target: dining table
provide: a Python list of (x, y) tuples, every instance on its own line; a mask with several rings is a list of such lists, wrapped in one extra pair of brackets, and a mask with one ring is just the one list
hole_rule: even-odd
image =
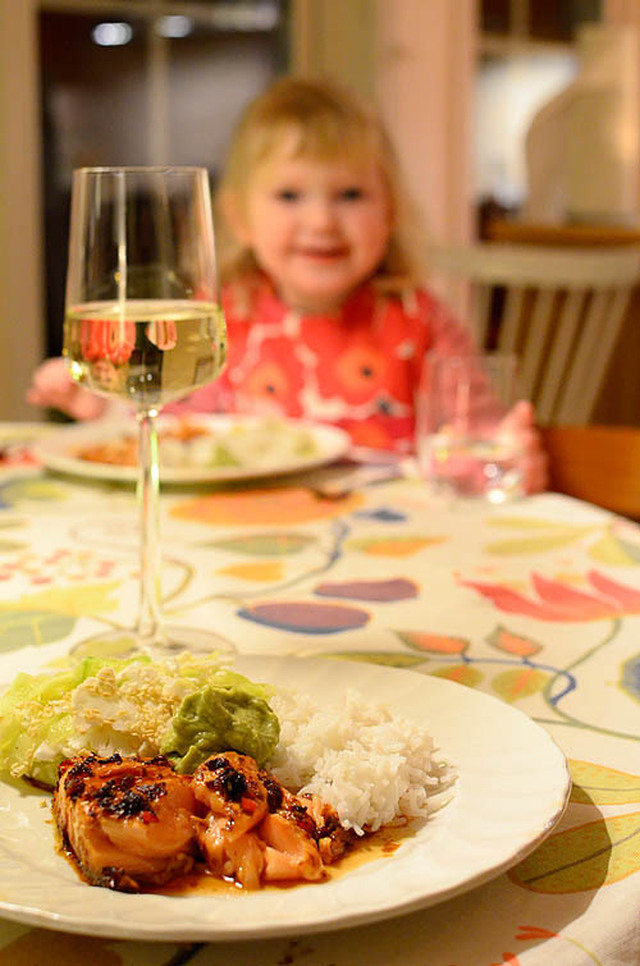
[[(415, 903), (394, 904), (392, 867), (401, 850), (381, 858), (380, 889), (388, 895), (373, 915), (329, 918), (317, 927), (206, 937), (196, 931), (168, 939), (161, 928), (136, 935), (123, 922), (97, 931), (40, 912), (38, 898), (16, 900), (18, 857), (13, 847), (19, 816), (7, 816), (6, 795), (0, 785), (0, 965), (124, 966), (462, 966), (637, 966), (640, 962), (640, 525), (599, 508), (550, 491), (494, 506), (481, 499), (445, 499), (434, 495), (408, 458), (396, 470), (323, 491), (322, 485), (344, 471), (344, 462), (271, 476), (160, 487), (163, 607), (169, 621), (214, 633), (224, 658), (279, 659), (294, 670), (322, 663), (357, 686), (371, 673), (448, 688), (508, 717), (504, 720), (522, 724), (562, 753), (570, 776), (567, 795), (546, 827), (501, 867), (448, 893), (420, 896), (421, 866), (413, 868)], [(37, 456), (37, 444), (64, 429), (45, 422), (0, 424), (0, 680), (6, 686), (18, 672), (31, 672), (74, 651), (100, 632), (130, 628), (136, 614), (139, 572), (136, 493), (127, 481), (52, 471)], [(496, 776), (506, 821), (527, 806), (516, 785)], [(485, 766), (489, 785), (501, 752), (499, 739)], [(483, 721), (461, 721), (471, 748)], [(536, 769), (534, 740), (529, 764), (525, 747), (519, 767)], [(188, 898), (172, 897), (178, 918)], [(474, 848), (474, 815), (468, 830), (469, 851)], [(107, 891), (80, 883), (93, 896)], [(486, 818), (478, 811), (478, 836)], [(49, 890), (59, 888), (51, 873)]]

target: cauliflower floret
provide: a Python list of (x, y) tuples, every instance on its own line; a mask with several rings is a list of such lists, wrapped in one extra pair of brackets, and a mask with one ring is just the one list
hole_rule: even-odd
[(146, 756), (158, 755), (161, 740), (184, 697), (199, 686), (202, 664), (190, 666), (191, 659), (178, 659), (157, 663), (134, 662), (121, 669), (105, 667), (77, 687), (72, 696), (72, 708), (74, 729), (88, 746), (106, 754), (116, 751), (122, 754), (136, 754)]

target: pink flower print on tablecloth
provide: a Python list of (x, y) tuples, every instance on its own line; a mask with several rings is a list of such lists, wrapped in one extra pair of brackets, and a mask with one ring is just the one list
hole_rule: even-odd
[(115, 569), (115, 560), (94, 554), (91, 550), (80, 550), (61, 549), (53, 551), (49, 554), (41, 555), (31, 551), (25, 551), (4, 564), (0, 568), (0, 581), (9, 580), (13, 577), (20, 576), (24, 578), (32, 585), (48, 585), (61, 581), (82, 584), (93, 579), (106, 579), (112, 577)]
[(525, 615), (547, 621), (573, 622), (604, 619), (631, 614), (640, 614), (640, 591), (610, 579), (600, 572), (593, 570), (585, 575), (593, 592), (579, 591), (557, 580), (551, 580), (535, 573), (531, 574), (531, 582), (534, 593), (526, 595), (503, 584), (494, 584), (475, 581), (461, 581), (462, 585), (478, 591), (481, 595), (491, 600), (501, 611)]

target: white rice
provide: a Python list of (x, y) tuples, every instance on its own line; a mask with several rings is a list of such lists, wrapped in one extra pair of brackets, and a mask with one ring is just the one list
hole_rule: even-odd
[(286, 787), (318, 795), (336, 809), (344, 826), (362, 834), (402, 818), (425, 817), (443, 804), (448, 797), (445, 792), (455, 779), (454, 770), (438, 756), (433, 740), (425, 729), (393, 713), (386, 706), (370, 704), (357, 692), (350, 690), (345, 693), (343, 700), (331, 705), (318, 705), (309, 697), (281, 691), (269, 700), (280, 720), (281, 730), (280, 742), (268, 766)]

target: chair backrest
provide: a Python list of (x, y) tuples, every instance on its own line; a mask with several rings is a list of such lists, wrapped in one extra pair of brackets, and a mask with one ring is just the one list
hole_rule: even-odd
[(554, 425), (542, 430), (544, 444), (549, 456), (550, 468), (550, 489), (578, 498), (640, 521), (640, 428), (602, 425), (576, 426)]
[(640, 278), (640, 247), (624, 246), (606, 249), (556, 248), (508, 244), (481, 243), (465, 247), (435, 247), (429, 250), (429, 263), (434, 275), (444, 280), (456, 279), (470, 286), (469, 324), (479, 345), (517, 353), (520, 359), (522, 394), (534, 401), (540, 423), (560, 422), (574, 424), (587, 423), (597, 401), (634, 289)]

